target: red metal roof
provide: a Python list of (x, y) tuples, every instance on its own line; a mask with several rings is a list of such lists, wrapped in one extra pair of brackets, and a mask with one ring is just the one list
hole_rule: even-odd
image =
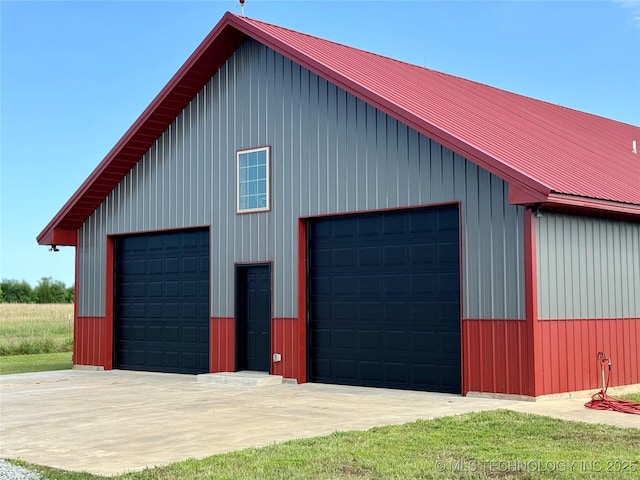
[(245, 38), (253, 38), (458, 153), (509, 182), (510, 198), (513, 203), (541, 203), (608, 210), (640, 216), (640, 154), (632, 153), (632, 141), (636, 140), (640, 150), (640, 127), (555, 105), (336, 43), (255, 20), (227, 13), (93, 172), (45, 228), (37, 239), (40, 244), (75, 244), (75, 232), (116, 186)]

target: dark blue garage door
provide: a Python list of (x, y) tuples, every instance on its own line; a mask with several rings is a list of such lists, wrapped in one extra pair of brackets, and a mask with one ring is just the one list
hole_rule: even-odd
[(446, 207), (325, 218), (312, 221), (309, 228), (309, 324), (310, 381), (318, 382), (461, 393), (459, 223), (457, 206)]
[(114, 277), (115, 299), (114, 318), (114, 367), (122, 369), (195, 374), (209, 371), (209, 230), (185, 230), (123, 237), (117, 240)]

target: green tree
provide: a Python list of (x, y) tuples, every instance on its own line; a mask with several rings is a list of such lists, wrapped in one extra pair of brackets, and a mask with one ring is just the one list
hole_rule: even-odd
[(35, 297), (34, 292), (30, 284), (25, 281), (3, 279), (0, 285), (0, 289), (2, 293), (2, 301), (8, 303), (35, 303)]
[(34, 293), (36, 303), (68, 303), (68, 294), (67, 289), (64, 283), (60, 281), (55, 281), (49, 277), (43, 277), (33, 291)]
[(75, 298), (75, 286), (73, 285), (71, 286), (66, 288), (65, 303), (73, 303)]

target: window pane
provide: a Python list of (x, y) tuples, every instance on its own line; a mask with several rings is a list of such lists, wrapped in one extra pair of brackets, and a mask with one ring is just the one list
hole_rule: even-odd
[(267, 208), (269, 201), (267, 193), (268, 185), (268, 154), (266, 149), (250, 152), (237, 153), (237, 182), (238, 210), (258, 210)]

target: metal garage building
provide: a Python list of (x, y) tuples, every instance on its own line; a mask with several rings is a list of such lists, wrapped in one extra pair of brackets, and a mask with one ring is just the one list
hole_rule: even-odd
[(40, 244), (76, 246), (75, 365), (185, 373), (258, 370), (306, 381), (463, 393), (474, 391), (533, 396), (598, 388), (597, 352), (604, 351), (613, 359), (612, 385), (640, 384), (640, 157), (631, 146), (640, 139), (638, 127), (553, 105), (236, 15), (226, 14), (171, 80), (37, 238)]

